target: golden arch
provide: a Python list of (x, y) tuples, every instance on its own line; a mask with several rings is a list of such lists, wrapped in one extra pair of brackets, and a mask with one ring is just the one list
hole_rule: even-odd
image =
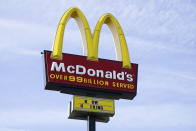
[(83, 45), (83, 54), (90, 60), (98, 60), (98, 49), (100, 32), (103, 24), (107, 24), (107, 25), (112, 33), (115, 45), (116, 53), (116, 57), (118, 61), (122, 61), (123, 63), (123, 68), (131, 68), (129, 53), (127, 46), (127, 45), (122, 29), (120, 25), (115, 17), (108, 13), (102, 16), (97, 23), (97, 24), (94, 31), (93, 36), (92, 35), (89, 25), (83, 13), (77, 8), (71, 8), (65, 12), (62, 17), (60, 21), (57, 29), (56, 36), (54, 41), (53, 50), (51, 56), (52, 59), (62, 59), (62, 50), (63, 42), (64, 30), (67, 22), (70, 18), (74, 18), (75, 19), (77, 23), (82, 37)]

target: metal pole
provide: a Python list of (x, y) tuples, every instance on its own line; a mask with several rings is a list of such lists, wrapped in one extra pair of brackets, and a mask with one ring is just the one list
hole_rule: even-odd
[(87, 116), (87, 121), (88, 119), (87, 126), (88, 126), (87, 129), (88, 127), (87, 131), (95, 131), (96, 129), (96, 125), (95, 121), (96, 123), (95, 118), (96, 120), (95, 116), (91, 115)]

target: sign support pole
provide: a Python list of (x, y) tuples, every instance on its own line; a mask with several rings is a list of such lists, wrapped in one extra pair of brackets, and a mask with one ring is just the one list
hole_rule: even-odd
[(90, 116), (87, 116), (87, 121), (88, 119), (87, 124), (87, 131), (95, 131), (96, 127), (96, 117), (92, 115), (88, 115)]

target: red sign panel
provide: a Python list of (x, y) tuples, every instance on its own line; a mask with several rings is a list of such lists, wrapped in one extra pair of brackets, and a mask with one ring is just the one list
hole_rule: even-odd
[(79, 95), (92, 96), (117, 99), (121, 98), (128, 99), (132, 99), (136, 95), (137, 85), (137, 77), (138, 65), (132, 63), (132, 68), (128, 69), (122, 68), (122, 62), (103, 59), (98, 59), (98, 61), (89, 61), (85, 56), (81, 56), (69, 54), (63, 54), (63, 60), (55, 60), (50, 58), (51, 51), (44, 51), (45, 71), (46, 79), (46, 83), (45, 88), (51, 90), (58, 90), (63, 93), (67, 93), (75, 95)]

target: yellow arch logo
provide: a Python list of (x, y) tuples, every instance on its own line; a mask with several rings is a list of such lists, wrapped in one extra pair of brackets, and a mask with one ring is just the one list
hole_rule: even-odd
[(56, 36), (54, 41), (53, 50), (51, 56), (52, 59), (56, 59), (61, 60), (62, 58), (62, 50), (63, 42), (64, 30), (67, 22), (70, 18), (74, 18), (76, 21), (79, 27), (79, 29), (81, 33), (83, 43), (83, 47), (84, 55), (87, 56), (87, 59), (97, 61), (98, 59), (98, 48), (100, 32), (103, 24), (107, 24), (107, 25), (112, 33), (115, 45), (116, 53), (116, 57), (118, 61), (122, 61), (123, 63), (123, 68), (131, 68), (131, 65), (129, 56), (129, 52), (127, 46), (126, 40), (121, 27), (116, 18), (112, 15), (108, 13), (102, 16), (97, 23), (95, 28), (94, 31), (93, 36), (92, 34), (88, 23), (84, 15), (80, 9), (73, 7), (75, 8), (71, 8), (64, 13), (60, 21), (57, 29)]

